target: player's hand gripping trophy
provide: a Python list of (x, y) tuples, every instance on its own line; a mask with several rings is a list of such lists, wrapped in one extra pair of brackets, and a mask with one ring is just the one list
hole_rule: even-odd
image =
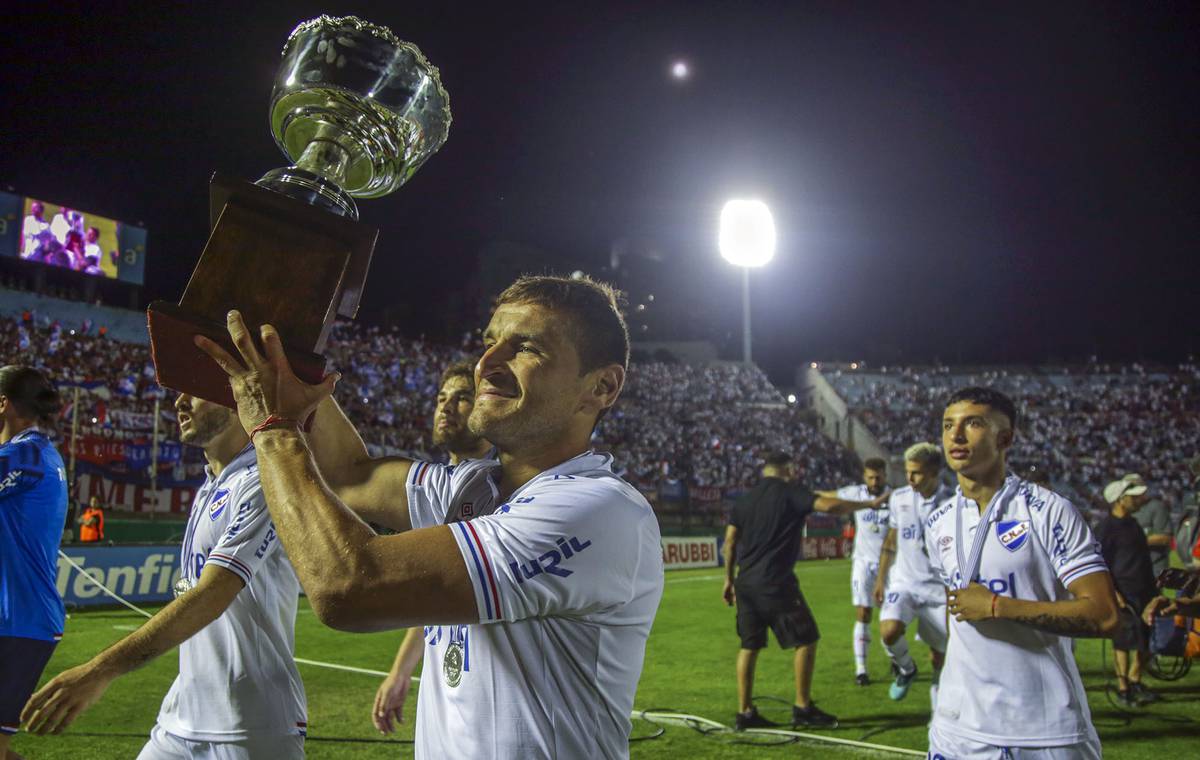
[(236, 307), (254, 333), (263, 323), (272, 323), (287, 342), (285, 349), (296, 375), (310, 382), (320, 381), (326, 367), (321, 352), (336, 317), (356, 315), (378, 230), (359, 223), (355, 198), (378, 198), (399, 188), (446, 140), (451, 119), (447, 96), (437, 72), (416, 46), (400, 40), (386, 28), (353, 17), (320, 17), (301, 23), (289, 36), (275, 82), (269, 112), (275, 141), (294, 165), (270, 171), (254, 184), (215, 175), (211, 183), (211, 235), (179, 305), (154, 301), (148, 311), (153, 355), (160, 385), (233, 407), (227, 375), (196, 347), (192, 336), (200, 333), (232, 349), (225, 327), (225, 314)]

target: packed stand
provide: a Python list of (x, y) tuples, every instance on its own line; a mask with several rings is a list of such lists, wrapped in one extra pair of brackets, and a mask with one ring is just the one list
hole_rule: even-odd
[(822, 436), (806, 413), (787, 403), (758, 367), (735, 364), (692, 365), (652, 362), (634, 365), (618, 406), (603, 420), (596, 433), (597, 446), (612, 451), (627, 480), (647, 489), (667, 479), (688, 482), (695, 486), (737, 491), (758, 481), (762, 452), (768, 449), (785, 449), (799, 456), (805, 482), (830, 488), (853, 470), (852, 455)]
[[(594, 437), (597, 448), (612, 450), (624, 477), (649, 491), (669, 480), (724, 492), (743, 488), (757, 480), (762, 450), (784, 447), (800, 456), (806, 481), (827, 487), (839, 482), (853, 469), (849, 453), (824, 438), (804, 413), (787, 404), (759, 369), (730, 363), (699, 366), (650, 362), (635, 364), (619, 404), (600, 424)], [(363, 436), (372, 455), (432, 456), (431, 424), (440, 373), (449, 363), (478, 355), (477, 338), (466, 334), (457, 347), (404, 338), (395, 330), (353, 323), (338, 323), (325, 353), (342, 374), (336, 397)], [(172, 397), (157, 385), (148, 346), (115, 341), (86, 324), (68, 326), (36, 314), (0, 322), (6, 362), (30, 364), (48, 372), (59, 384), (84, 386), (78, 417), (85, 430), (119, 437), (135, 428), (142, 437), (151, 425), (155, 399), (162, 403), (164, 430), (173, 435)]]
[(824, 374), (884, 447), (895, 454), (918, 439), (939, 440), (940, 403), (955, 389), (973, 385), (991, 386), (1015, 398), (1022, 417), (1010, 462), (1014, 469), (1025, 471), (1032, 467), (1048, 472), (1053, 485), (1099, 509), (1103, 509), (1102, 489), (1107, 482), (1127, 473), (1139, 473), (1174, 507), (1178, 507), (1191, 490), (1192, 479), (1185, 463), (1200, 451), (1200, 364), (1192, 360), (1172, 367), (1151, 369), (1139, 364), (1107, 364), (1094, 361), (1082, 366), (969, 370), (940, 367), (867, 370), (827, 369)]

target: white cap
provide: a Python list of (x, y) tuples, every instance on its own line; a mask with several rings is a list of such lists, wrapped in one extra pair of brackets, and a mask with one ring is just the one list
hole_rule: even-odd
[(1104, 488), (1103, 494), (1106, 501), (1110, 504), (1114, 504), (1124, 495), (1137, 496), (1145, 494), (1148, 489), (1139, 475), (1128, 475), (1119, 480), (1111, 482)]

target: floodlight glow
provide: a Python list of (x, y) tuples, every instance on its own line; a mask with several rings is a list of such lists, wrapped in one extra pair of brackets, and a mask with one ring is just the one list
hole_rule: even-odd
[(683, 61), (676, 61), (672, 67), (672, 76), (676, 79), (681, 80), (687, 78), (690, 72), (687, 63)]
[(720, 215), (719, 249), (722, 257), (734, 265), (746, 267), (762, 267), (773, 258), (776, 245), (776, 232), (771, 212), (765, 203), (755, 200), (730, 200), (724, 206)]

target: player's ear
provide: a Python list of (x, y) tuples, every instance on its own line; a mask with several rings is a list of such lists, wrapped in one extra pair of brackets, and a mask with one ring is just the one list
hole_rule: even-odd
[(1014, 441), (1014, 431), (1010, 426), (1001, 428), (997, 435), (997, 445), (1000, 451), (1005, 451), (1011, 447)]
[(625, 379), (625, 370), (620, 364), (610, 364), (589, 373), (588, 394), (588, 405), (597, 411), (609, 408), (615, 403), (623, 387)]

